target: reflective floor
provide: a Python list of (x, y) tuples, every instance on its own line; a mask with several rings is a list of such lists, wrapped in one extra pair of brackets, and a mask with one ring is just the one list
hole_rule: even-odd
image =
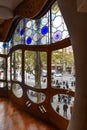
[(53, 126), (44, 123), (39, 120), (36, 119), (30, 116), (26, 113), (23, 111), (16, 110), (18, 109), (9, 101), (3, 98), (0, 98), (0, 130), (59, 130), (52, 127)]

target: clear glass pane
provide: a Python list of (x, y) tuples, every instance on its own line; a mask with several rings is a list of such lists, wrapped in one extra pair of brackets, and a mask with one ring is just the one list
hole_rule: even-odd
[(45, 95), (45, 94), (37, 92), (30, 90), (28, 90), (27, 93), (28, 98), (33, 102), (36, 103), (40, 103), (44, 102), (45, 98), (46, 98)]
[(25, 51), (25, 83), (30, 86), (40, 89), (43, 89), (47, 87), (47, 56), (46, 52), (39, 52), (29, 51)]
[(8, 90), (11, 90), (11, 82), (9, 80), (8, 85)]
[(72, 46), (58, 50), (52, 52), (52, 60), (51, 65), (52, 71), (51, 69), (52, 77), (52, 87), (58, 88), (62, 88), (70, 90), (75, 91), (75, 73), (74, 60)]
[(22, 87), (18, 84), (14, 83), (12, 86), (12, 90), (14, 94), (17, 98), (21, 98), (23, 95), (23, 91)]
[(59, 114), (65, 118), (70, 119), (71, 117), (74, 105), (74, 97), (72, 97), (68, 95), (62, 94), (57, 94), (59, 95), (54, 95), (51, 100), (51, 103), (52, 107), (54, 110), (55, 111)]
[(0, 58), (0, 79), (6, 79), (6, 59), (1, 57)]
[(12, 54), (12, 79), (15, 80), (22, 81), (22, 51), (20, 50), (18, 50), (13, 53)]

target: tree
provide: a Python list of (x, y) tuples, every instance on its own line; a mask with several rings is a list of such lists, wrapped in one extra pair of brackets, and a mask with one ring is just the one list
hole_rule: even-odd
[[(42, 63), (41, 59), (40, 52), (37, 52), (36, 50), (35, 63), (35, 68), (34, 66), (35, 74), (35, 87), (37, 88), (41, 88), (41, 82), (42, 68)], [(41, 93), (37, 93), (37, 102), (40, 102), (42, 100), (42, 96)], [(40, 24), (40, 20), (39, 19), (35, 21), (36, 23), (37, 30), (39, 33)], [(37, 34), (37, 38), (38, 40), (38, 36)], [(40, 42), (40, 39), (39, 40)], [(37, 42), (38, 44), (38, 41)]]
[(64, 71), (65, 71), (67, 66), (71, 67), (75, 64), (74, 63), (73, 51), (71, 52), (72, 51), (68, 52), (67, 53), (66, 48), (63, 49), (59, 50), (57, 50), (52, 52), (52, 64), (56, 64), (54, 65), (60, 64), (62, 66), (63, 70)]

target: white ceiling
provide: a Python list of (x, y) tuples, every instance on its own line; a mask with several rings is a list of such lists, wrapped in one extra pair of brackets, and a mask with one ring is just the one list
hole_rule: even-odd
[(24, 0), (0, 0), (0, 18), (3, 19), (8, 19), (13, 17), (13, 10)]

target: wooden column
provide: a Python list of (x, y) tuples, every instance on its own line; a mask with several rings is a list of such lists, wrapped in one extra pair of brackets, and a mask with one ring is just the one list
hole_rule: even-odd
[(60, 8), (63, 15), (69, 31), (73, 48), (74, 52), (75, 61), (76, 73), (76, 88), (75, 99), (73, 112), (72, 117), (71, 119), (68, 127), (67, 130), (86, 130), (87, 128), (87, 95), (87, 13), (85, 13), (77, 12), (77, 4), (76, 0), (57, 0)]

